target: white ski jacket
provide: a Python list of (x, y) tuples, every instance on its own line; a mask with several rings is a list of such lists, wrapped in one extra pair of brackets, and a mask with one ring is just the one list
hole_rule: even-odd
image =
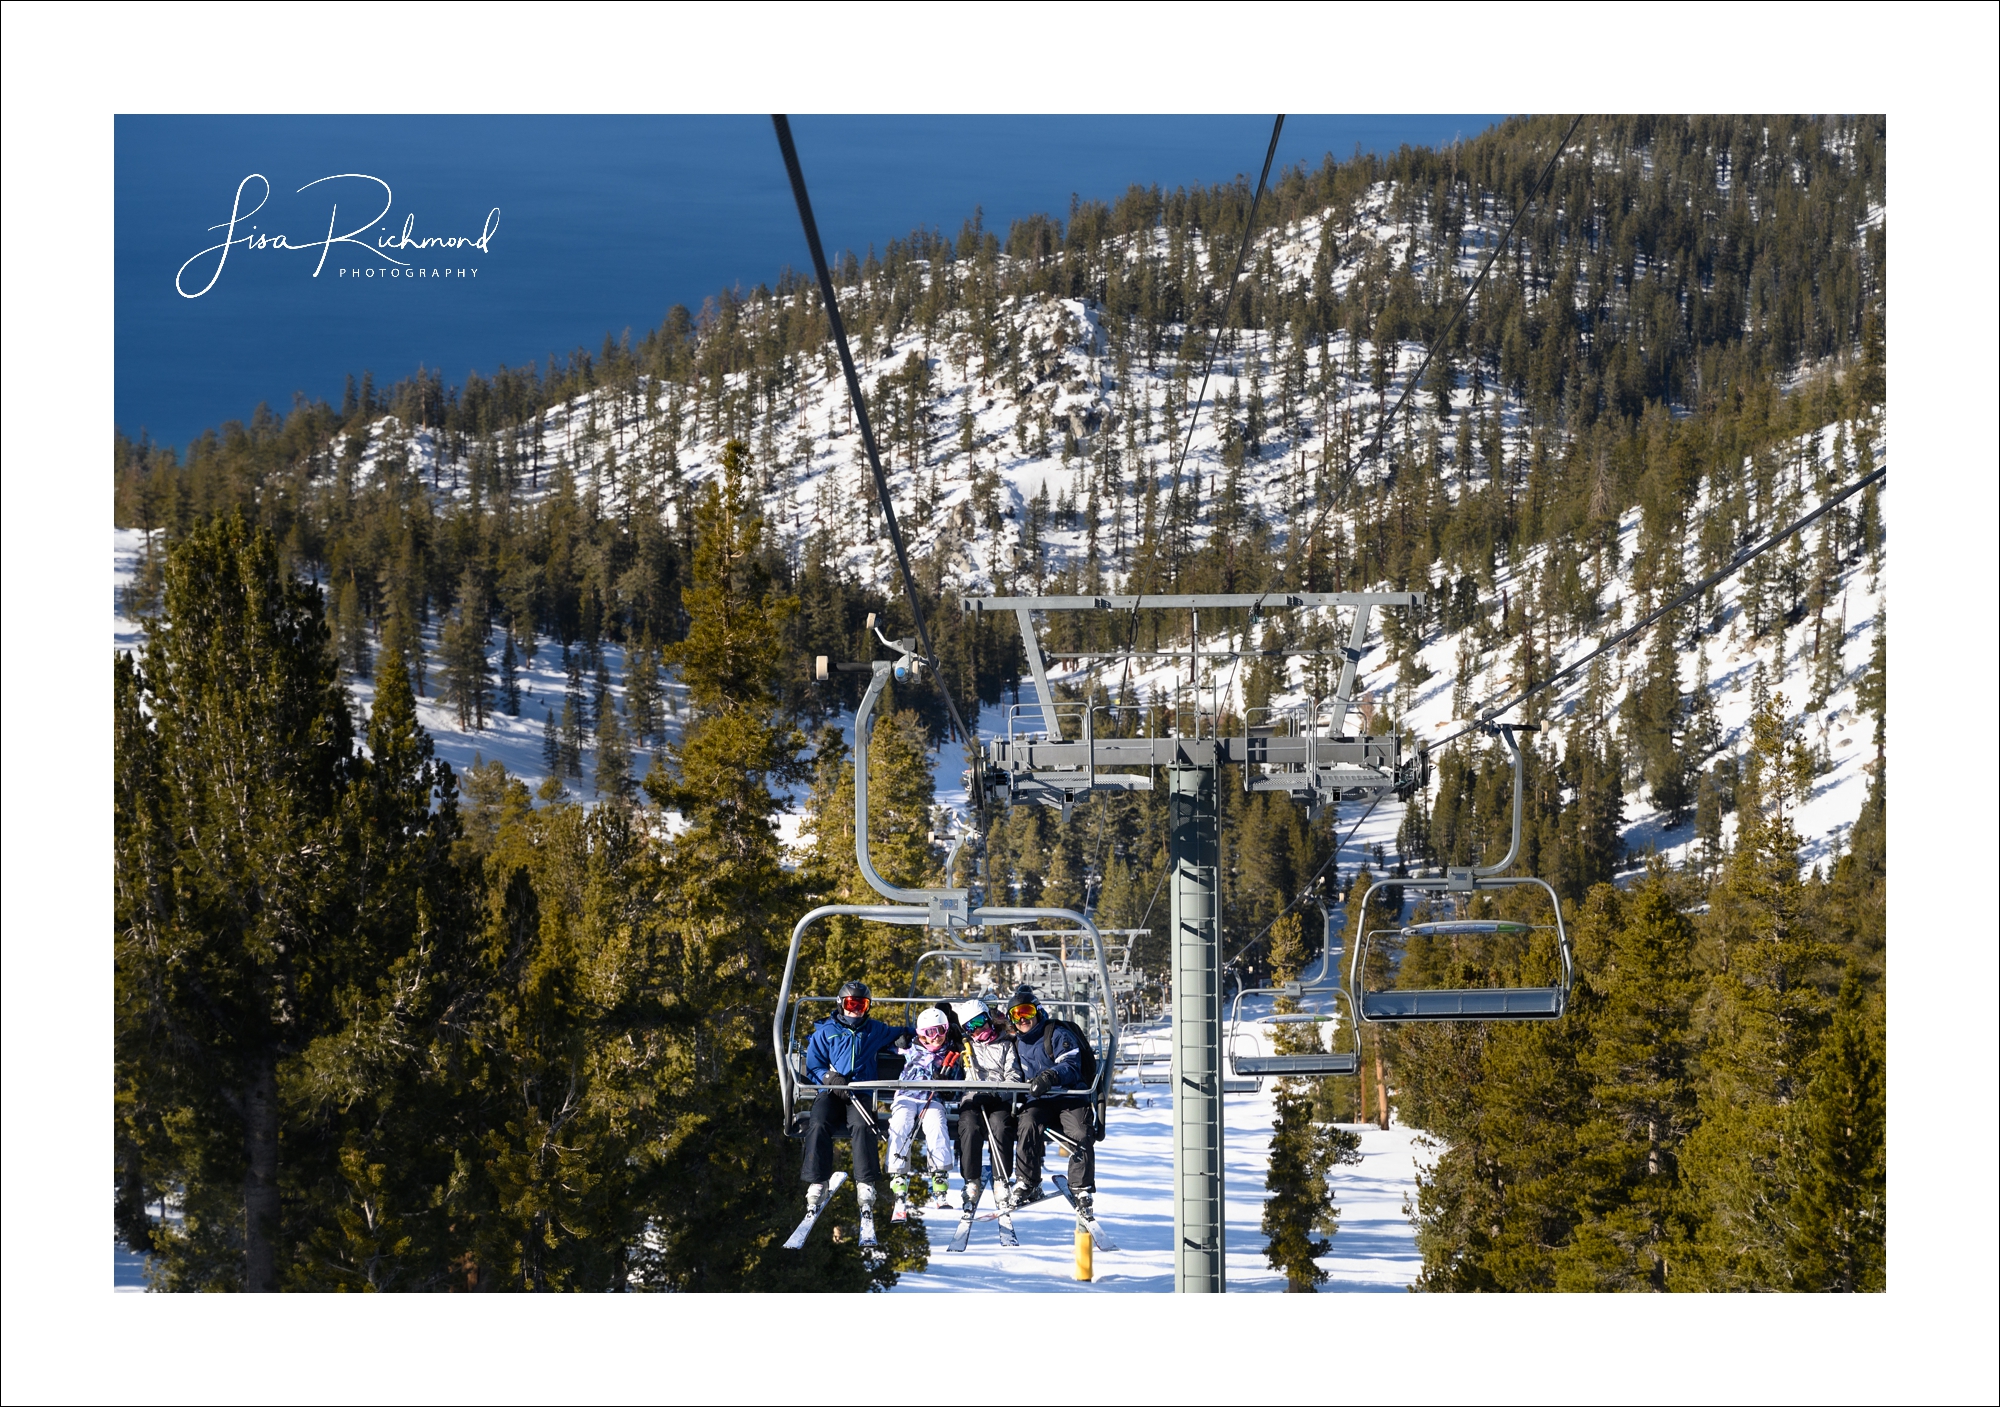
[(1023, 1078), (1014, 1039), (1009, 1035), (984, 1043), (968, 1037), (964, 1043), (967, 1059), (968, 1079), (974, 1081), (1000, 1081), (1021, 1082)]

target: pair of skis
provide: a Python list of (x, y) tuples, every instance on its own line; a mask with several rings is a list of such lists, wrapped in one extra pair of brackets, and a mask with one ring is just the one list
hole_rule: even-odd
[(834, 1195), (847, 1181), (848, 1175), (844, 1170), (833, 1173), (827, 1185), (825, 1194), (818, 1206), (804, 1217), (784, 1243), (784, 1248), (790, 1250), (802, 1249), (818, 1218), (832, 1202)]
[[(1094, 1213), (1084, 1212), (1065, 1175), (1057, 1174), (1053, 1179), (1057, 1188), (1076, 1214), (1078, 1223), (1088, 1231), (1097, 1250), (1116, 1253), (1119, 1249)], [(971, 1214), (962, 1215), (960, 1237), (969, 1236), (970, 1220), (1000, 1220), (1002, 1244), (1011, 1246), (1019, 1244), (1011, 1223), (1011, 1212), (996, 1211), (977, 1214), (976, 1218)], [(950, 1249), (964, 1249), (956, 1238)], [(1033, 1203), (1018, 1204), (1013, 1210), (1018, 1210)]]
[[(963, 1209), (954, 1236), (945, 1249), (949, 1252), (964, 1252), (968, 1247), (975, 1220), (995, 1219), (999, 1220), (999, 1232), (1001, 1243), (1004, 1247), (1018, 1246), (1018, 1240), (1012, 1224), (1011, 1213), (1002, 1210), (980, 1216), (977, 1212), (978, 1198), (972, 1204)], [(980, 1193), (982, 1199), (985, 1190), (982, 1186)]]
[[(835, 1194), (848, 1180), (848, 1174), (843, 1171), (833, 1173), (827, 1185), (825, 1194), (818, 1207), (804, 1217), (784, 1243), (784, 1248), (790, 1250), (802, 1249), (819, 1217), (831, 1203)], [(861, 1208), (859, 1223), (859, 1247), (864, 1250), (872, 1250), (878, 1246), (872, 1207)]]

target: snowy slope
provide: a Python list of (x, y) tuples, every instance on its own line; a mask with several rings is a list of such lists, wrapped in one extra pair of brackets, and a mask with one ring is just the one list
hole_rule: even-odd
[[(856, 349), (879, 436), (888, 435), (887, 378), (917, 358), (927, 363), (930, 388), (922, 447), (913, 466), (905, 443), (883, 443), (899, 520), (917, 552), (938, 557), (948, 591), (989, 592), (1019, 546), (1032, 501), (1083, 506), (1092, 465), (1062, 456), (1063, 431), (1107, 433), (1120, 447), (1134, 430), (1148, 471), (1164, 476), (1187, 428), (1164, 413), (1176, 372), (1170, 354), (1149, 367), (1136, 355), (1120, 385), (1096, 307), (1081, 301), (1028, 297), (1003, 300), (998, 314), (1022, 352), (1018, 385), (981, 361), (966, 312), (948, 313), (931, 331), (912, 323), (884, 344)], [(792, 358), (785, 384), (761, 390), (752, 442), (753, 470), (763, 481), (766, 530), (797, 559), (810, 535), (825, 534), (848, 570), (893, 593), (893, 563), (873, 519), (873, 490), (842, 380), (830, 355)], [(718, 472), (723, 442), (714, 407), (690, 403), (685, 388), (639, 381), (630, 387), (603, 386), (501, 436), (523, 465), (510, 497), (523, 507), (556, 494), (564, 472), (581, 502), (609, 514), (667, 487), (666, 456), (696, 485)], [(1280, 351), (1270, 334), (1249, 332), (1217, 359), (1185, 462), (1211, 502), (1221, 478), (1218, 404), (1260, 386), (1272, 406), (1265, 446), (1243, 470), (1243, 499), (1281, 542), (1303, 523), (1321, 458), (1341, 453), (1332, 426), (1392, 404), (1425, 352), (1416, 342), (1385, 349), (1394, 368), (1385, 398), (1348, 368), (1371, 362), (1376, 348), (1337, 332), (1323, 355), (1335, 365), (1335, 393), (1323, 406), (1306, 390), (1289, 422), (1279, 409)], [(1870, 723), (1855, 714), (1853, 686), (1868, 659), (1883, 597), (1879, 579), (1848, 565), (1835, 589), (1846, 630), (1844, 683), (1804, 727), (1834, 762), (1799, 818), (1806, 866), (1826, 860), (1860, 809)], [(1381, 182), (1346, 213), (1310, 215), (1259, 237), (1284, 285), (1310, 279), (1325, 240), (1333, 240), (1332, 287), (1406, 264), (1421, 286), (1440, 274), (1428, 232), (1399, 211), (1399, 191)], [(1797, 713), (1810, 695), (1804, 651), (1813, 622), (1752, 644), (1734, 611), (1742, 584), (1734, 579), (1720, 590), (1723, 633), (1709, 642), (1711, 683), (1728, 753), (1742, 744), (1756, 659)], [(456, 766), (494, 757), (533, 785), (541, 780), (542, 707), (561, 698), (560, 651), (545, 639), (524, 676), (523, 715), (471, 733), (427, 699), (421, 711), (442, 755)], [(1405, 728), (1436, 740), (1456, 713), (1510, 693), (1511, 649), (1489, 651), (1457, 682), (1461, 636), (1434, 632), (1421, 651), (1433, 677), (1410, 702)], [(382, 417), (370, 430), (360, 458), (363, 479), (407, 463), (445, 509), (471, 501), (471, 474), (440, 432)], [(1120, 451), (1127, 491), (1120, 533), (1106, 504), (1094, 557), (1084, 528), (1050, 524), (1041, 537), (1047, 573), (1094, 564), (1116, 590), (1138, 535), (1136, 468)], [(1636, 789), (1627, 795), (1627, 848), (1679, 858), (1692, 840), (1690, 825), (1669, 832)], [(1634, 617), (1637, 607), (1627, 574), (1639, 528), (1636, 509), (1625, 516), (1617, 569), (1600, 594), (1606, 635)], [(1463, 280), (1475, 273), (1514, 213), (1489, 196), (1465, 231), (1452, 271)], [(1442, 492), (1455, 499), (1488, 489), (1484, 450), (1443, 468)], [(1146, 699), (1164, 696), (1184, 669), (1162, 660), (1114, 673)], [(1642, 636), (1609, 660), (1611, 725), (1647, 644)], [(1534, 581), (1544, 553), (1501, 565), (1487, 605)], [(1359, 684), (1385, 701), (1396, 685), (1377, 632)], [(997, 476), (1003, 521), (996, 533), (974, 520), (975, 481)], [(1158, 230), (1113, 242), (1129, 268), (1165, 252), (1168, 235)], [(1509, 462), (1521, 452), (1522, 407), (1491, 387), (1498, 400)], [(1565, 684), (1552, 708), (1556, 746), (1588, 683), (1582, 675)], [(955, 746), (940, 757), (940, 800), (952, 801), (964, 760)], [(1369, 836), (1394, 838), (1400, 809), (1388, 802), (1369, 820)], [(1206, 680), (1240, 704), (1242, 670), (1228, 666)], [(1572, 661), (1598, 642), (1587, 636), (1556, 642), (1560, 658)], [(120, 534), (113, 549), (119, 572), (127, 570), (137, 534)], [(1833, 459), (1835, 426), (1818, 432), (1817, 460)], [(776, 310), (752, 301), (741, 312), (753, 327)], [(1057, 680), (1081, 684), (1093, 670), (1057, 666)], [(971, 456), (959, 450), (960, 416), (971, 418)], [(1322, 350), (1307, 348), (1307, 385), (1317, 378)], [(1831, 481), (1852, 481), (1853, 447)], [(1455, 410), (1472, 408), (1471, 388), (1458, 387)], [(1364, 485), (1387, 470), (1370, 465), (1356, 476)], [(1683, 659), (1683, 685), (1692, 688), (1696, 662)], [(1876, 438), (1875, 463), (1887, 462), (1886, 438)], [(1303, 702), (1297, 686), (1273, 703)], [(1418, 434), (1431, 420), (1425, 393)], [(1003, 725), (990, 709), (981, 731)], [(1195, 524), (1196, 546), (1212, 528)]]
[[(929, 365), (926, 443), (914, 468), (902, 447), (884, 444), (898, 516), (916, 551), (938, 555), (949, 590), (987, 592), (1020, 543), (1030, 503), (1083, 504), (1092, 468), (1060, 454), (1064, 428), (1099, 427), (1119, 441), (1137, 427), (1149, 470), (1163, 475), (1181, 440), (1163, 413), (1175, 371), (1169, 358), (1150, 368), (1136, 358), (1119, 386), (1096, 308), (1078, 300), (1006, 299), (999, 312), (1024, 354), (1024, 382), (1010, 386), (976, 354), (969, 329), (947, 316), (932, 337), (915, 325), (863, 356), (862, 378), (882, 434), (886, 378), (919, 357)], [(886, 543), (871, 526), (873, 491), (841, 379), (828, 358), (795, 358), (791, 385), (770, 393), (760, 412), (776, 462), (757, 470), (771, 481), (762, 501), (768, 530), (796, 559), (811, 534), (827, 533), (848, 570), (886, 590), (896, 590)], [(634, 388), (603, 387), (557, 408), (513, 435), (516, 451), (532, 461), (513, 497), (525, 505), (558, 493), (558, 464), (568, 466), (578, 497), (608, 513), (664, 485), (664, 447), (671, 444), (682, 474), (697, 484), (719, 470), (721, 435), (674, 387), (649, 388), (643, 380)], [(1212, 496), (1221, 478), (1217, 404), (1260, 385), (1273, 407), (1264, 451), (1242, 471), (1245, 500), (1281, 540), (1302, 521), (1329, 427), (1345, 414), (1377, 413), (1382, 399), (1346, 367), (1373, 359), (1373, 344), (1350, 347), (1343, 331), (1324, 353), (1343, 371), (1324, 409), (1306, 393), (1297, 424), (1284, 424), (1277, 403), (1280, 353), (1268, 334), (1249, 333), (1220, 358), (1198, 414), (1186, 463)], [(1805, 725), (1809, 741), (1826, 746), (1834, 762), (1799, 819), (1806, 866), (1827, 860), (1860, 808), (1869, 723), (1855, 714), (1853, 685), (1868, 659), (1882, 598), (1880, 581), (1850, 565), (1838, 584), (1847, 681)], [(1396, 191), (1378, 184), (1349, 217), (1313, 216), (1264, 235), (1282, 281), (1309, 278), (1323, 238), (1337, 240), (1332, 285), (1343, 289), (1374, 260), (1410, 264), (1420, 282), (1434, 275), (1430, 242), (1395, 214)], [(1735, 612), (1740, 581), (1721, 588), (1723, 634), (1710, 642), (1712, 686), (1728, 753), (1743, 742), (1754, 662), (1762, 656), (1772, 689), (1801, 711), (1810, 692), (1803, 652), (1812, 621), (1751, 644)], [(1469, 681), (1455, 681), (1461, 637), (1435, 632), (1422, 649), (1432, 675), (1404, 721), (1419, 737), (1441, 738), (1458, 702), (1474, 707), (1510, 693), (1508, 650), (1481, 656)], [(407, 461), (445, 506), (471, 497), (463, 463), (441, 457), (442, 436), (383, 417), (372, 429), (361, 460), (364, 475)], [(459, 764), (480, 752), (535, 782), (541, 776), (539, 707), (530, 701), (521, 718), (468, 738), (439, 709), (425, 708), (443, 756)], [(1126, 499), (1122, 536), (1106, 517), (1093, 558), (1084, 528), (1052, 525), (1041, 535), (1047, 572), (1094, 563), (1115, 590), (1137, 535), (1137, 497)], [(1669, 831), (1636, 791), (1627, 797), (1626, 846), (1679, 858), (1693, 839), (1690, 825)], [(1638, 610), (1627, 575), (1639, 514), (1625, 515), (1618, 569), (1601, 594), (1607, 635)], [(1467, 231), (1454, 272), (1471, 276), (1512, 214), (1489, 203)], [(975, 524), (972, 505), (979, 476), (996, 475), (1004, 521), (996, 533)], [(1642, 636), (1609, 660), (1613, 720), (1646, 644)], [(1116, 671), (1144, 697), (1163, 697), (1177, 675), (1173, 663)], [(1476, 462), (1446, 467), (1442, 491), (1454, 498), (1486, 490), (1489, 466)], [(1488, 603), (1533, 581), (1545, 552), (1501, 566)], [(1394, 685), (1377, 634), (1360, 683), (1386, 700)], [(1557, 745), (1587, 686), (1583, 675), (1566, 683), (1552, 709)], [(1395, 368), (1386, 399), (1392, 403), (1425, 350), (1408, 342), (1389, 350)], [(537, 701), (561, 692), (546, 643), (527, 682)], [(1496, 389), (1510, 462), (1524, 433), (1521, 408)], [(1164, 234), (1131, 237), (1121, 248), (1130, 264), (1163, 247)], [(1241, 671), (1227, 668), (1211, 678), (1225, 698), (1241, 699)], [(1557, 642), (1561, 658), (1572, 661), (1598, 642), (1587, 636)], [(956, 748), (938, 776), (942, 800), (963, 767)], [(1401, 816), (1389, 803), (1369, 823), (1392, 838)], [(957, 450), (960, 415), (970, 416), (975, 446), (969, 458)], [(1833, 459), (1835, 426), (1818, 433), (1818, 460)], [(1057, 679), (1081, 683), (1092, 671), (1057, 668)], [(1307, 382), (1316, 377), (1321, 351), (1307, 349)], [(1852, 481), (1853, 448), (1832, 482)], [(1459, 387), (1454, 408), (1472, 407), (1470, 387)], [(1683, 685), (1693, 687), (1695, 661), (1683, 659)], [(1875, 463), (1887, 462), (1886, 438), (1876, 438)], [(1298, 687), (1273, 702), (1302, 702)], [(1807, 533), (1809, 554), (1824, 524)], [(1197, 546), (1212, 530), (1195, 525)]]
[[(1055, 1197), (1020, 1213), (1015, 1220), (1020, 1246), (1002, 1248), (994, 1222), (977, 1221), (969, 1250), (957, 1255), (943, 1250), (957, 1222), (955, 1213), (932, 1210), (925, 1214), (933, 1245), (927, 1272), (902, 1276), (897, 1291), (1098, 1290), (1169, 1292), (1173, 1289), (1172, 1097), (1163, 1086), (1158, 1094), (1139, 1096), (1140, 1108), (1113, 1108), (1105, 1141), (1097, 1146), (1097, 1212), (1121, 1250), (1094, 1254), (1094, 1279), (1088, 1286), (1073, 1280), (1073, 1218), (1066, 1203)], [(1418, 1166), (1427, 1159), (1416, 1132), (1394, 1123), (1386, 1132), (1371, 1124), (1352, 1126), (1362, 1134), (1362, 1163), (1335, 1168), (1332, 1180), (1341, 1216), (1330, 1254), (1318, 1262), (1330, 1273), (1324, 1291), (1399, 1291), (1409, 1286), (1422, 1266), (1405, 1208)], [(1226, 1277), (1231, 1292), (1282, 1292), (1285, 1278), (1266, 1264), (1260, 1226), (1274, 1110), (1269, 1086), (1263, 1093), (1231, 1096), (1225, 1101)], [(1051, 1174), (1063, 1170), (1061, 1151), (1053, 1149), (1044, 1171)]]

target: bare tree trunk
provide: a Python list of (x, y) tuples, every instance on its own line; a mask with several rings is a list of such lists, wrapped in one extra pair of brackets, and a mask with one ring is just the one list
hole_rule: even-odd
[(248, 1168), (244, 1184), (246, 1273), (244, 1289), (250, 1292), (275, 1292), (278, 1288), (276, 1241), (279, 1227), (278, 1162), (279, 1112), (274, 1059), (263, 1055), (250, 1076), (244, 1095), (245, 1137)]
[(1374, 1063), (1380, 1128), (1385, 1131), (1390, 1128), (1391, 1119), (1385, 1080), (1378, 1039), (1374, 1055)]
[[(1356, 1122), (1366, 1121), (1368, 1102), (1367, 1069), (1365, 1059), (1357, 1061), (1356, 1077), (1357, 1081), (1357, 1099)], [(1366, 1036), (1365, 1029), (1362, 1038), (1362, 1050), (1366, 1050)]]

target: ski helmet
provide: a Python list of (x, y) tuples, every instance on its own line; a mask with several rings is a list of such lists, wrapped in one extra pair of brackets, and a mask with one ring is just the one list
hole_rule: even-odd
[(871, 998), (870, 990), (864, 982), (857, 980), (848, 980), (838, 991), (836, 1016), (844, 1023), (854, 1023), (866, 1020)]
[(961, 1030), (977, 1041), (990, 1041), (996, 1033), (991, 1014), (983, 1001), (970, 999), (954, 1004), (953, 1011), (958, 1017)]
[(935, 1029), (949, 1029), (949, 1019), (944, 1011), (937, 1007), (929, 1007), (919, 1013), (914, 1024), (916, 1032), (920, 1035)]
[(1038, 998), (1033, 987), (1026, 984), (1020, 984), (1010, 996), (1007, 1006), (1009, 1018), (1019, 1024), (1024, 1021), (1032, 1021), (1034, 1016), (1023, 1017), (1016, 1015), (1022, 1007), (1034, 1007), (1039, 1014)]

